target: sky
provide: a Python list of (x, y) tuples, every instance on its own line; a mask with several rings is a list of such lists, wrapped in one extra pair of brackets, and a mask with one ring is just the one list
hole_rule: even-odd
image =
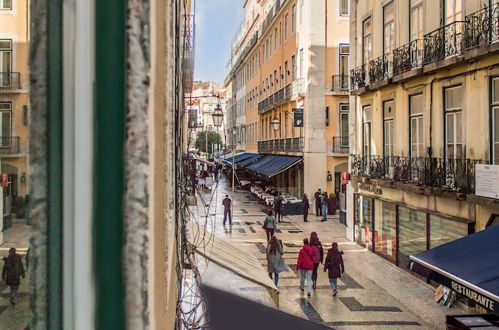
[(195, 56), (195, 71), (194, 76), (195, 80), (213, 81), (222, 85), (226, 74), (226, 67), (229, 57), (233, 37), (242, 19), (242, 8), (243, 0), (195, 0), (196, 37)]

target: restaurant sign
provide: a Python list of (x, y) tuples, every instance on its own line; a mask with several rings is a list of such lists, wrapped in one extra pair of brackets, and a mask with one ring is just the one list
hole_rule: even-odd
[(495, 301), (463, 285), (451, 280), (451, 289), (469, 299), (482, 306), (491, 312), (495, 312)]

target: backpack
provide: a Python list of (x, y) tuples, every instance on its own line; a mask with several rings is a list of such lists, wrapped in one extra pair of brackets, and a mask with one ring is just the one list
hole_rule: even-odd
[(311, 258), (314, 264), (320, 263), (320, 251), (318, 246), (312, 246), (313, 253), (312, 254)]

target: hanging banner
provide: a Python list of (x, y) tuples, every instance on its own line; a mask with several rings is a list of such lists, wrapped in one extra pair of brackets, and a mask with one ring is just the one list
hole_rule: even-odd
[(293, 109), (294, 117), (294, 127), (303, 127), (304, 119), (303, 108), (295, 108)]

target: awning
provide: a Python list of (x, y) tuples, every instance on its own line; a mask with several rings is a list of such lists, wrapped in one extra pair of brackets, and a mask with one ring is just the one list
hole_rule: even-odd
[(194, 252), (224, 268), (250, 281), (266, 288), (277, 306), (279, 306), (279, 291), (268, 275), (268, 272), (262, 266), (260, 262), (256, 257), (245, 252), (225, 241), (202, 228), (190, 223), (189, 230), (189, 243)]
[(251, 157), (241, 161), (236, 164), (238, 168), (243, 168), (248, 166), (254, 163), (264, 157), (264, 155), (255, 154)]
[(270, 178), (282, 172), (283, 172), (302, 161), (301, 157), (290, 156), (278, 155), (266, 155), (265, 157), (247, 167), (247, 169), (268, 178)]
[[(331, 328), (323, 324), (314, 323), (305, 319), (249, 300), (237, 295), (207, 286), (203, 285), (203, 292), (206, 298), (206, 306), (210, 329), (223, 330), (253, 330), (257, 329), (262, 330), (270, 329), (303, 330), (330, 330)], [(309, 304), (302, 297), (302, 304)]]
[(431, 270), (430, 278), (446, 286), (460, 294), (470, 299), (495, 314), (499, 314), (499, 224), (484, 230), (445, 244), (416, 255), (409, 257), (415, 262)]
[(232, 157), (233, 156), (225, 158), (225, 162), (229, 164), (230, 165), (232, 165), (232, 163), (237, 163), (245, 160), (255, 156), (258, 154), (250, 153), (240, 153)]

